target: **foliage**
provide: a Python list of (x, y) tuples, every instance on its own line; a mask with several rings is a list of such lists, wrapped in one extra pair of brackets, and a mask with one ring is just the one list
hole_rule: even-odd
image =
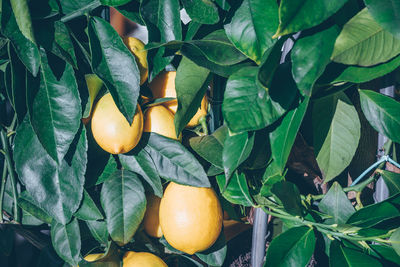
[[(387, 153), (395, 153), (400, 140), (400, 102), (377, 92), (370, 81), (387, 75), (398, 76), (400, 63), (400, 6), (396, 0), (333, 1), (215, 0), (119, 0), (40, 0), (1, 0), (0, 5), (0, 175), (0, 224), (21, 224), (28, 232), (38, 227), (50, 229), (53, 252), (69, 265), (90, 266), (82, 257), (94, 250), (104, 253), (105, 260), (119, 249), (149, 251), (181, 266), (201, 266), (198, 262), (171, 247), (163, 238), (155, 240), (147, 237), (140, 225), (146, 208), (146, 193), (162, 197), (163, 185), (168, 181), (199, 187), (214, 187), (221, 199), (242, 207), (258, 207), (283, 222), (283, 231), (276, 234), (267, 251), (265, 266), (306, 266), (313, 255), (323, 264), (353, 266), (360, 264), (381, 266), (400, 263), (400, 175), (381, 166), (366, 182), (348, 187), (342, 178), (360, 148), (367, 121), (373, 129), (389, 138)], [(183, 143), (152, 133), (144, 133), (137, 147), (123, 155), (111, 155), (101, 150), (94, 141), (89, 124), (84, 124), (81, 118), (88, 118), (97, 93), (110, 92), (120, 111), (130, 123), (149, 83), (164, 69), (175, 69), (178, 110), (175, 117), (176, 132), (183, 134)], [(140, 73), (134, 57), (102, 13), (111, 5), (130, 20), (146, 26), (149, 38), (148, 49), (149, 79), (140, 87)], [(296, 160), (318, 165), (316, 171), (329, 187), (329, 191), (304, 190), (305, 181), (290, 169), (291, 151)], [(212, 119), (208, 118), (210, 129), (219, 128), (208, 135), (198, 127), (189, 131), (183, 128), (196, 112), (205, 93), (210, 94)], [(380, 203), (367, 203), (360, 196), (367, 185), (380, 176), (389, 184), (390, 198)], [(226, 255), (226, 241), (222, 233), (216, 243), (205, 251), (197, 253), (199, 259), (210, 265), (222, 266)], [(9, 255), (11, 245), (9, 228), (0, 228), (0, 252)], [(315, 152), (310, 156), (295, 154), (294, 144), (302, 139)], [(191, 19), (186, 25), (180, 20), (183, 7)], [(95, 88), (86, 83), (87, 79), (97, 79)], [(356, 191), (357, 198), (349, 200), (349, 191)], [(158, 99), (143, 108), (169, 100)], [(223, 114), (223, 126), (216, 120)], [(247, 215), (247, 208), (239, 216)]]

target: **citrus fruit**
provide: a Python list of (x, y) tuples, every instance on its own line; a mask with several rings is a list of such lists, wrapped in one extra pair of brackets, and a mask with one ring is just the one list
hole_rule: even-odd
[[(119, 255), (113, 254), (111, 257), (109, 256), (105, 258), (103, 258), (104, 254), (100, 253), (96, 253), (92, 254), (89, 254), (83, 258), (87, 262), (94, 262), (98, 261), (100, 263), (105, 264), (110, 267), (119, 267), (120, 265), (120, 260), (118, 256)], [(79, 267), (79, 265), (76, 266)]]
[(161, 198), (158, 197), (154, 195), (148, 195), (147, 198), (147, 206), (143, 221), (145, 232), (150, 236), (159, 238), (162, 236), (162, 232), (161, 228), (159, 224), (159, 207), (161, 199)]
[(155, 105), (157, 106), (152, 106), (145, 110), (144, 115), (144, 121), (143, 132), (153, 132), (164, 136), (172, 139), (179, 140), (176, 136), (174, 121), (174, 116), (167, 108), (162, 105)]
[(130, 251), (126, 253), (125, 254), (123, 258), (123, 267), (168, 267), (167, 265), (162, 259), (155, 255), (147, 252), (136, 252)]
[(172, 182), (167, 186), (160, 204), (160, 212), (159, 216), (161, 228), (165, 238), (172, 247), (189, 254), (193, 254), (197, 252), (205, 250), (213, 245), (217, 239), (221, 231), (222, 225), (222, 209), (216, 194), (212, 188), (204, 188), (181, 185)]
[(136, 38), (132, 37), (126, 37), (123, 39), (125, 44), (129, 49), (134, 56), (140, 72), (140, 85), (141, 85), (145, 82), (148, 77), (148, 71), (147, 54), (147, 50), (145, 50), (145, 44), (140, 40)]
[(114, 154), (127, 153), (136, 146), (139, 141), (142, 134), (143, 126), (143, 115), (140, 106), (138, 105), (133, 119), (133, 123), (130, 125), (124, 116), (118, 109), (112, 98), (111, 94), (109, 92), (99, 100), (96, 105), (92, 115), (91, 127), (94, 138), (101, 148), (110, 153)]
[(199, 125), (200, 121), (199, 122), (200, 118), (201, 118), (206, 116), (208, 111), (208, 103), (207, 98), (205, 95), (202, 100), (201, 105), (196, 114), (194, 115), (186, 126), (187, 127), (194, 127), (198, 125)]

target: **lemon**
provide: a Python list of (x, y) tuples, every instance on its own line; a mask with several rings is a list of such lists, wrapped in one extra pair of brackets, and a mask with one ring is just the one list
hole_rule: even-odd
[[(101, 253), (96, 253), (94, 254), (90, 254), (84, 257), (84, 260), (87, 262), (94, 262), (98, 261), (102, 263), (103, 264), (107, 264), (107, 266), (114, 267), (119, 267), (120, 265), (120, 261), (117, 255), (114, 255), (106, 259), (102, 258), (105, 255)], [(79, 265), (76, 266), (79, 267)]]
[(118, 109), (112, 98), (111, 94), (109, 93), (101, 98), (96, 105), (92, 115), (91, 127), (94, 138), (101, 148), (110, 153), (114, 154), (127, 153), (137, 145), (141, 137), (143, 129), (143, 115), (140, 107), (138, 104), (131, 126), (121, 112)]
[(126, 253), (125, 254), (123, 258), (123, 267), (168, 267), (167, 265), (162, 259), (155, 255), (150, 253), (144, 252), (134, 252), (130, 251)]
[(123, 40), (125, 44), (129, 49), (134, 56), (140, 72), (140, 85), (141, 85), (147, 80), (148, 76), (148, 69), (147, 54), (147, 50), (145, 50), (145, 44), (140, 40), (136, 38), (132, 37), (125, 37)]
[(167, 186), (160, 204), (160, 212), (159, 216), (161, 228), (165, 238), (172, 247), (189, 254), (193, 254), (207, 249), (213, 245), (217, 239), (221, 231), (222, 225), (222, 209), (216, 194), (212, 188), (203, 188), (181, 185), (172, 182)]
[(162, 236), (162, 232), (161, 228), (159, 224), (159, 207), (161, 199), (161, 198), (158, 197), (154, 195), (148, 195), (147, 198), (147, 206), (143, 221), (145, 232), (150, 236), (159, 238)]
[(144, 123), (143, 132), (153, 132), (164, 136), (172, 139), (179, 140), (176, 136), (174, 121), (174, 116), (167, 108), (162, 105), (155, 105), (157, 106), (152, 106), (145, 110), (144, 115)]
[(208, 111), (208, 103), (207, 98), (205, 95), (202, 100), (201, 105), (196, 114), (194, 115), (186, 126), (187, 127), (194, 127), (198, 125), (199, 125), (200, 121), (199, 122), (200, 118), (201, 118), (206, 116)]

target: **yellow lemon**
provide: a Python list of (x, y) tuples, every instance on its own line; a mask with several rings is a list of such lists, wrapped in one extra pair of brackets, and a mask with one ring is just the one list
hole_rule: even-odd
[(155, 255), (150, 253), (144, 252), (134, 252), (130, 251), (126, 253), (125, 254), (123, 258), (123, 267), (168, 267), (167, 265), (162, 259)]
[(129, 49), (134, 56), (140, 72), (140, 85), (141, 85), (147, 80), (148, 76), (148, 69), (147, 54), (147, 50), (145, 50), (145, 44), (140, 40), (136, 38), (132, 37), (126, 37), (123, 39), (125, 44)]
[(208, 109), (208, 103), (207, 98), (205, 95), (202, 100), (201, 105), (197, 112), (192, 118), (186, 126), (187, 127), (194, 127), (200, 124), (199, 123), (200, 118), (204, 117), (207, 115)]
[(222, 210), (217, 196), (212, 188), (203, 188), (181, 185), (172, 182), (167, 186), (160, 204), (160, 224), (165, 238), (172, 247), (189, 254), (193, 254), (197, 252), (205, 250), (213, 245), (217, 239), (221, 231), (222, 225)]
[(174, 116), (167, 108), (162, 105), (156, 105), (149, 108), (145, 110), (144, 115), (144, 123), (143, 132), (153, 132), (167, 137), (172, 139), (179, 140), (176, 136), (174, 121)]
[(91, 126), (93, 135), (97, 143), (106, 151), (113, 154), (127, 153), (137, 145), (141, 137), (143, 129), (143, 115), (140, 107), (138, 104), (133, 120), (133, 122), (130, 126), (126, 119), (118, 109), (112, 98), (111, 94), (108, 93), (101, 98), (97, 103), (93, 112), (92, 117)]
[(159, 238), (162, 236), (162, 232), (161, 228), (159, 224), (159, 207), (161, 199), (161, 198), (158, 197), (154, 195), (151, 195), (147, 196), (147, 206), (143, 221), (145, 232), (150, 236)]

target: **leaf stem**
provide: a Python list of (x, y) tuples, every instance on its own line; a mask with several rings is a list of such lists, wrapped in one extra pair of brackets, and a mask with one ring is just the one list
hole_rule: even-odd
[(0, 223), (3, 223), (3, 218), (2, 214), (3, 208), (3, 202), (5, 190), (6, 181), (7, 173), (7, 164), (5, 160), (4, 159), (3, 168), (2, 176), (1, 180), (0, 197)]
[(18, 205), (17, 193), (16, 176), (13, 168), (10, 151), (9, 147), (9, 143), (4, 129), (1, 129), (0, 134), (1, 141), (3, 148), (5, 152), (5, 160), (8, 170), (8, 172), (10, 176), (10, 181), (11, 183), (14, 202), (14, 219), (18, 224), (20, 221), (20, 219)]

